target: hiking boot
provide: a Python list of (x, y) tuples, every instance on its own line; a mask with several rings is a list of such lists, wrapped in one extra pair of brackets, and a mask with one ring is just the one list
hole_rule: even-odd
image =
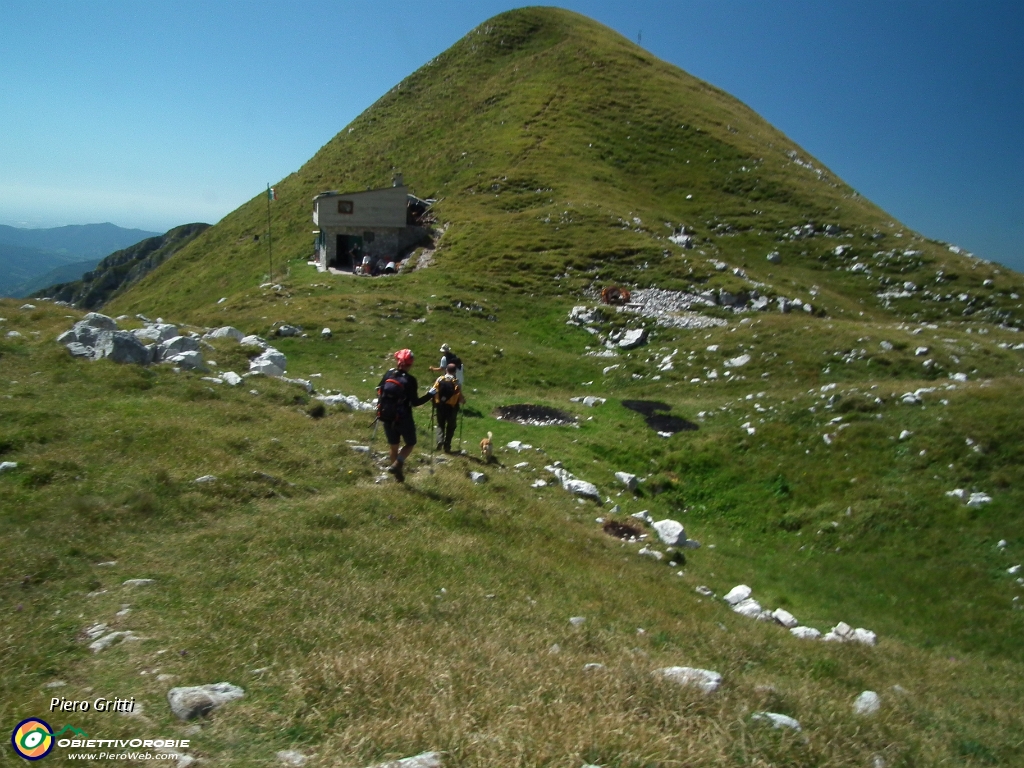
[(403, 464), (396, 461), (389, 467), (387, 471), (395, 476), (395, 477), (398, 482), (404, 482)]
[(445, 454), (451, 454), (452, 450), (450, 445), (445, 445), (443, 448)]

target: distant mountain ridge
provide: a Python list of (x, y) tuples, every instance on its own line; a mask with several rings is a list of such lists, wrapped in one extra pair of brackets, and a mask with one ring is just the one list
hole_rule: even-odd
[(132, 285), (192, 240), (211, 225), (203, 223), (192, 223), (173, 228), (163, 235), (148, 238), (129, 247), (118, 251), (102, 259), (93, 270), (85, 272), (81, 279), (45, 287), (31, 295), (41, 298), (45, 297), (67, 302), (83, 308), (94, 309), (101, 306), (118, 292)]
[(99, 258), (138, 242), (143, 239), (160, 235), (162, 233), (136, 229), (122, 228), (108, 222), (99, 224), (75, 225), (42, 229), (29, 229), (0, 225), (0, 244), (14, 245), (61, 253), (76, 257), (74, 260), (85, 260), (92, 257)]
[[(110, 223), (104, 223), (41, 229), (29, 229), (0, 225), (0, 296), (24, 296), (54, 282), (78, 278), (105, 256), (159, 233), (119, 227)], [(43, 282), (44, 276), (59, 269), (47, 282)]]

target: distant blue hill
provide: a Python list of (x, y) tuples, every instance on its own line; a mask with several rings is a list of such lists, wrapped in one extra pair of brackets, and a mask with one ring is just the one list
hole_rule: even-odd
[[(105, 256), (143, 240), (161, 234), (137, 229), (125, 229), (109, 223), (76, 225), (45, 229), (27, 229), (0, 225), (0, 296), (24, 296), (47, 285), (79, 278)], [(68, 272), (63, 271), (51, 281), (41, 285), (38, 280), (53, 270), (61, 270), (75, 263), (80, 264)]]

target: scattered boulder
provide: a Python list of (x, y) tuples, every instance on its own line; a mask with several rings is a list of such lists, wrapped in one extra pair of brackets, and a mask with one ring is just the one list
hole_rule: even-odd
[(871, 715), (877, 713), (880, 708), (880, 698), (876, 692), (867, 690), (859, 694), (853, 704), (853, 710), (856, 715)]
[(292, 337), (301, 335), (303, 329), (287, 324), (283, 324), (277, 328), (276, 332), (279, 337)]
[(326, 327), (321, 330), (321, 338), (325, 340), (331, 339), (333, 335), (331, 329)]
[(601, 501), (600, 492), (594, 484), (576, 478), (565, 469), (553, 465), (549, 465), (544, 468), (555, 475), (558, 479), (563, 489), (574, 495), (593, 499), (599, 502)]
[(373, 402), (363, 402), (353, 395), (348, 396), (340, 394), (319, 396), (316, 398), (327, 405), (343, 405), (354, 411), (371, 411), (375, 410), (376, 406)]
[(242, 332), (235, 328), (230, 326), (223, 326), (205, 334), (204, 338), (212, 339), (231, 338), (240, 342), (245, 336)]
[(801, 731), (801, 725), (797, 720), (789, 716), (783, 714), (770, 712), (756, 712), (751, 715), (751, 720), (755, 722), (762, 722), (770, 725), (775, 729), (788, 728), (797, 731)]
[(221, 379), (226, 383), (232, 386), (236, 386), (243, 381), (242, 377), (233, 371), (228, 371), (221, 374)]
[(172, 711), (180, 720), (188, 720), (207, 715), (215, 709), (229, 702), (244, 697), (244, 689), (226, 682), (188, 687), (178, 687), (170, 689), (166, 695)]
[(729, 359), (724, 362), (725, 367), (733, 368), (734, 367), (740, 367), (750, 362), (751, 358), (750, 354), (745, 354)]
[(749, 618), (758, 618), (762, 612), (762, 606), (755, 600), (749, 597), (731, 606), (733, 611)]
[(712, 693), (720, 687), (723, 677), (717, 672), (703, 669), (679, 666), (672, 666), (655, 670), (652, 674), (663, 679), (685, 686), (693, 686), (699, 688), (703, 693), (708, 694)]
[(766, 255), (766, 258), (769, 262), (776, 265), (781, 264), (782, 260), (780, 253), (776, 251), (773, 251)]
[(771, 613), (774, 620), (783, 626), (790, 629), (798, 626), (798, 620), (790, 613), (782, 608), (778, 608)]
[(487, 478), (485, 474), (481, 472), (472, 471), (468, 473), (470, 478), (473, 483), (481, 484), (485, 482)]
[(257, 335), (250, 335), (242, 338), (239, 343), (243, 346), (255, 347), (262, 350), (267, 349), (268, 343), (263, 339)]
[(189, 336), (183, 336), (179, 335), (159, 343), (155, 355), (155, 360), (159, 361), (164, 360), (178, 354), (190, 351), (199, 351), (200, 347), (199, 340)]
[(431, 751), (417, 755), (383, 763), (376, 764), (368, 768), (442, 768), (443, 764), (442, 760), (442, 756), (440, 752)]
[(283, 750), (276, 753), (277, 760), (284, 765), (294, 768), (301, 768), (309, 759), (307, 756), (296, 750)]
[(630, 491), (634, 491), (638, 485), (638, 479), (636, 475), (620, 471), (615, 473), (615, 477)]
[(17, 462), (3, 461), (5, 462), (0, 462), (0, 473), (11, 470), (16, 469), (18, 466)]
[(90, 312), (80, 322), (88, 326), (98, 330), (106, 330), (113, 331), (119, 329), (116, 321), (108, 316), (94, 312)]
[(752, 594), (752, 590), (748, 585), (740, 585), (736, 586), (725, 595), (723, 599), (731, 606), (733, 606), (749, 598)]
[(863, 628), (854, 629), (849, 625), (844, 622), (839, 622), (836, 626), (831, 629), (822, 639), (829, 642), (858, 642), (870, 645), (876, 644), (876, 634)]
[(633, 329), (625, 331), (618, 343), (619, 348), (625, 350), (630, 350), (641, 346), (647, 341), (647, 330), (643, 328), (638, 329)]
[(90, 650), (94, 653), (98, 653), (119, 642), (141, 639), (131, 631), (114, 631), (100, 637), (89, 645)]
[(791, 634), (800, 639), (814, 640), (821, 636), (821, 632), (815, 628), (804, 626), (798, 626), (790, 629)]
[(250, 371), (264, 375), (274, 377), (282, 377), (286, 370), (287, 361), (285, 356), (277, 350), (271, 347), (267, 347), (260, 355), (250, 361)]
[(577, 627), (581, 626), (586, 621), (585, 617), (581, 616), (573, 616), (575, 617), (570, 617), (569, 622), (572, 626)]
[(657, 533), (661, 541), (668, 546), (685, 546), (687, 539), (683, 525), (677, 521), (670, 519), (665, 519), (653, 523), (653, 527)]
[(132, 588), (151, 585), (155, 583), (155, 579), (149, 578), (136, 578), (134, 579), (129, 579), (123, 582), (123, 586)]
[(188, 370), (206, 370), (202, 354), (199, 350), (193, 350), (171, 355), (163, 359), (163, 362)]

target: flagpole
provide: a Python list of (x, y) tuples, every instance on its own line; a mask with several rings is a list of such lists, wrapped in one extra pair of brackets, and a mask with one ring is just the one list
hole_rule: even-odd
[(269, 272), (269, 279), (272, 283), (273, 266), (272, 265), (272, 246), (271, 223), (271, 214), (270, 210), (271, 194), (271, 189), (269, 183), (267, 185), (267, 204), (268, 226), (268, 250)]

